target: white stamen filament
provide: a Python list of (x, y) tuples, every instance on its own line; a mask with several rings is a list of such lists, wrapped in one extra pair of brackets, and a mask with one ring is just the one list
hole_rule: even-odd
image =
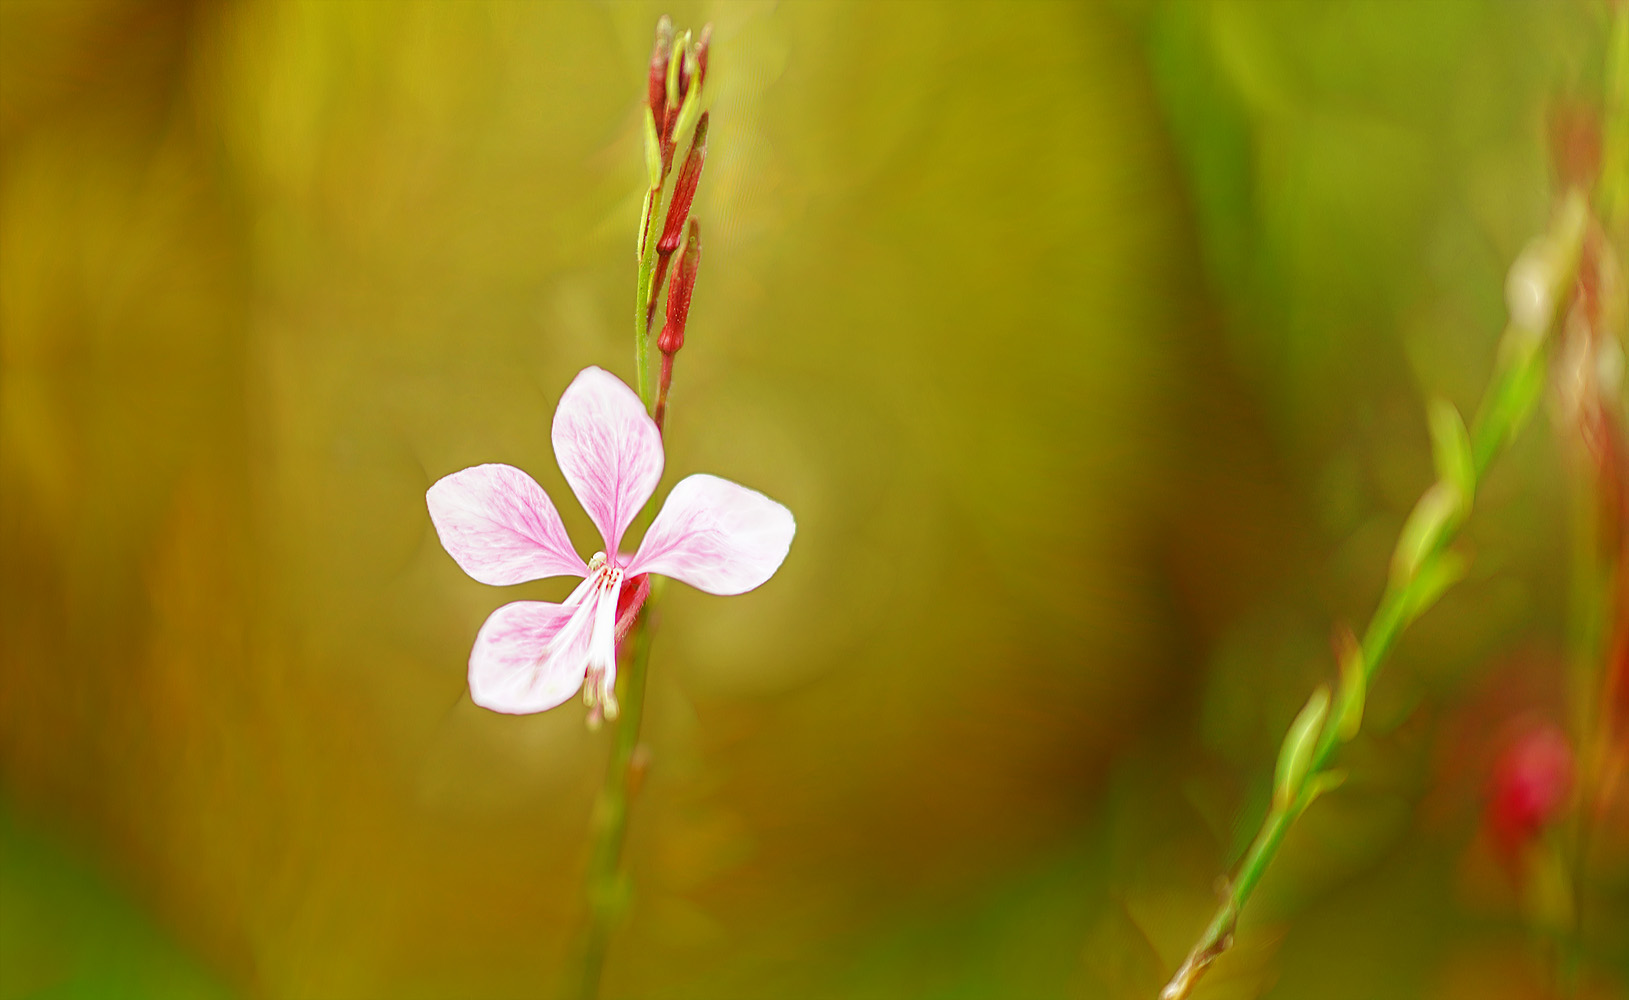
[(601, 568), (596, 580), (593, 631), (590, 638), (587, 674), (585, 682), (585, 697), (591, 686), (598, 689), (595, 693), (607, 719), (616, 719), (618, 707), (614, 694), (616, 669), (615, 627), (617, 602), (624, 572), (619, 568)]
[(544, 665), (555, 651), (576, 646), (585, 630), (590, 630), (582, 693), (583, 700), (589, 709), (587, 721), (590, 728), (597, 728), (602, 718), (615, 720), (619, 711), (614, 692), (616, 669), (616, 629), (617, 605), (624, 574), (621, 568), (610, 565), (604, 553), (597, 553), (588, 563), (589, 574), (563, 603), (576, 608), (570, 619), (533, 663), (533, 685), (538, 682)]

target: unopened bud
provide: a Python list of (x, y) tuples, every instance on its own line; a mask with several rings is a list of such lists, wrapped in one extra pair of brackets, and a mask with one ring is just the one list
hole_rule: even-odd
[(658, 244), (659, 253), (666, 255), (678, 249), (699, 182), (707, 151), (708, 113), (703, 113), (698, 121), (690, 149), (677, 178), (665, 222), (663, 233)]
[(665, 354), (674, 354), (683, 347), (686, 324), (701, 254), (699, 223), (691, 219), (684, 250), (678, 261), (669, 290), (667, 301), (666, 322), (658, 340), (658, 349)]
[(708, 68), (708, 60), (712, 30), (712, 26), (709, 22), (703, 28), (696, 47), (697, 71), (697, 90), (704, 86)]
[(673, 36), (673, 26), (668, 16), (663, 15), (658, 22), (649, 70), (648, 85), (648, 103), (657, 133), (661, 134), (665, 125), (666, 107), (666, 80), (671, 59)]

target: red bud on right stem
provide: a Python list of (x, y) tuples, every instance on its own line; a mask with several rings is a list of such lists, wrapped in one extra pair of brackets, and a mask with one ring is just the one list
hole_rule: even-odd
[(686, 324), (701, 254), (701, 247), (698, 221), (691, 219), (689, 225), (684, 250), (676, 265), (667, 297), (666, 321), (658, 340), (658, 349), (665, 354), (674, 354), (683, 347)]
[(668, 255), (678, 249), (684, 229), (696, 192), (706, 156), (709, 115), (704, 112), (699, 119), (689, 151), (675, 182), (674, 190), (665, 221), (663, 233), (658, 243), (658, 253)]

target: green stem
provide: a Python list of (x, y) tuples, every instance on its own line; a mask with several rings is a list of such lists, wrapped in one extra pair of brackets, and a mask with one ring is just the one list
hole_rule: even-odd
[[(1617, 519), (1615, 493), (1601, 477), (1617, 475), (1615, 469), (1593, 470), (1585, 458), (1575, 479), (1572, 599), (1571, 727), (1576, 765), (1568, 820), (1561, 831), (1562, 860), (1570, 876), (1572, 911), (1562, 941), (1559, 974), (1561, 996), (1572, 997), (1578, 993), (1585, 954), (1584, 927), (1590, 884), (1587, 875), (1590, 848), (1611, 724), (1609, 709), (1613, 648), (1621, 622), (1626, 553), (1621, 543), (1607, 546), (1599, 527), (1605, 519)], [(1599, 215), (1606, 227), (1602, 239), (1622, 257), (1629, 241), (1629, 4), (1616, 3), (1609, 32), (1601, 164), (1595, 194)], [(1611, 407), (1610, 430), (1613, 450), (1621, 446), (1623, 407), (1615, 395), (1602, 403)], [(1603, 325), (1592, 333), (1602, 341), (1622, 334)]]
[(594, 840), (588, 874), (590, 917), (579, 995), (585, 1000), (597, 997), (610, 936), (623, 909), (627, 893), (625, 873), (620, 859), (627, 832), (629, 808), (641, 771), (636, 765), (657, 594), (655, 587), (630, 632), (631, 652), (626, 668), (620, 673), (617, 696), (622, 709), (613, 729), (613, 746), (604, 781), (593, 811)]
[(654, 402), (654, 389), (650, 375), (650, 329), (656, 296), (660, 293), (659, 280), (656, 276), (659, 257), (656, 248), (662, 228), (662, 217), (664, 207), (664, 185), (648, 189), (644, 209), (644, 221), (639, 245), (638, 276), (636, 284), (635, 330), (636, 334), (636, 385), (638, 393), (647, 410), (652, 409)]
[[(584, 949), (578, 995), (586, 1000), (597, 998), (610, 937), (625, 905), (628, 880), (621, 864), (630, 804), (639, 779), (638, 752), (654, 617), (661, 588), (659, 579), (653, 578), (651, 591), (629, 634), (631, 653), (626, 668), (618, 673), (619, 718), (613, 723), (613, 744), (605, 779), (594, 806), (592, 847), (587, 882), (590, 921)], [(635, 321), (636, 386), (647, 411), (654, 405), (654, 389), (650, 375), (650, 323), (657, 282), (658, 242), (664, 186), (647, 188), (639, 237)]]
[(655, 263), (652, 235), (655, 227), (653, 221), (660, 198), (660, 189), (652, 188), (647, 191), (644, 208), (644, 222), (640, 236), (636, 290), (635, 319), (636, 385), (639, 396), (649, 410), (651, 404), (649, 362), (649, 308), (652, 280)]
[[(1471, 496), (1465, 496), (1461, 511), (1443, 522), (1419, 557), (1408, 562), (1407, 575), (1389, 584), (1364, 633), (1362, 644), (1362, 683), (1351, 690), (1345, 687), (1318, 736), (1309, 765), (1285, 798), (1270, 811), (1208, 926), (1160, 995), (1161, 1000), (1180, 1000), (1188, 995), (1210, 964), (1230, 947), (1239, 915), (1280, 847), (1289, 828), (1326, 786), (1327, 767), (1342, 741), (1337, 723), (1348, 697), (1361, 697), (1405, 627), (1442, 594), (1442, 583), (1427, 576), (1453, 542), (1469, 511)], [(1532, 331), (1513, 328), (1506, 330), (1496, 367), (1470, 435), (1472, 496), (1489, 466), (1525, 422), (1544, 383), (1545, 360), (1541, 340), (1548, 330)], [(1564, 302), (1572, 288), (1587, 215), (1582, 196), (1573, 191), (1563, 203), (1545, 245), (1553, 270), (1547, 274), (1547, 290), (1555, 302)], [(1550, 326), (1565, 310), (1557, 307), (1550, 318)]]
[(1564, 998), (1576, 996), (1582, 961), (1581, 917), (1585, 835), (1589, 807), (1587, 789), (1593, 785), (1594, 768), (1595, 684), (1606, 654), (1602, 631), (1615, 603), (1609, 562), (1602, 557), (1597, 523), (1603, 515), (1610, 516), (1601, 503), (1599, 476), (1590, 474), (1587, 458), (1580, 457), (1573, 481), (1573, 553), (1570, 603), (1571, 615), (1568, 699), (1573, 714), (1569, 725), (1577, 773), (1568, 817), (1557, 842), (1544, 848), (1559, 851), (1559, 859), (1569, 877), (1571, 912), (1558, 933), (1557, 993)]

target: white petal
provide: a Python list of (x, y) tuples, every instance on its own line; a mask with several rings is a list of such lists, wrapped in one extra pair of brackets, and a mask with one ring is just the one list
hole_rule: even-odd
[(552, 438), (557, 459), (566, 480), (602, 534), (609, 554), (617, 553), (622, 534), (653, 493), (662, 472), (664, 459), (660, 433), (636, 394), (618, 378), (594, 366), (583, 370), (561, 396), (552, 427)]
[(543, 489), (523, 471), (504, 464), (487, 464), (461, 470), (440, 479), (427, 491), (426, 500), (430, 515), (443, 546), (465, 572), (478, 581), (493, 585), (505, 585), (560, 575), (585, 576), (586, 567), (573, 548), (555, 508)]
[(527, 714), (543, 711), (565, 702), (582, 685), (587, 665), (589, 640), (596, 610), (594, 602), (577, 603), (585, 588), (581, 586), (564, 605), (525, 601), (512, 602), (494, 611), (476, 637), (469, 663), (469, 683), (472, 700), (486, 709), (512, 714)]
[(786, 507), (755, 491), (712, 475), (692, 475), (675, 485), (626, 571), (630, 576), (648, 572), (672, 577), (711, 594), (730, 595), (746, 592), (764, 583), (782, 564), (795, 533), (795, 519)]

